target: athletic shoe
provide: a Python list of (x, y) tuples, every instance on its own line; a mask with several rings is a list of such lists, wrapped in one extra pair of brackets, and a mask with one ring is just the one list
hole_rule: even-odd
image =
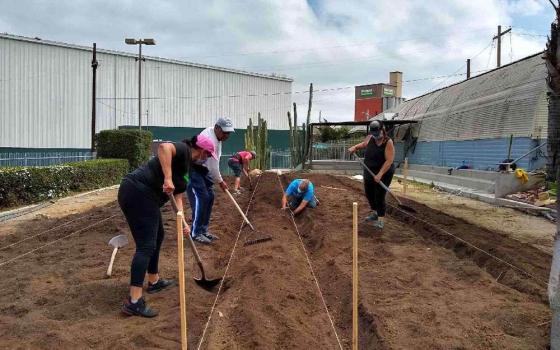
[(232, 193), (235, 195), (240, 195), (241, 193), (241, 191), (240, 190), (236, 190)]
[(381, 230), (384, 228), (384, 222), (382, 221), (375, 221), (373, 225), (374, 227), (375, 228)]
[(171, 286), (175, 285), (175, 281), (171, 279), (168, 279), (170, 280), (160, 278), (155, 284), (148, 283), (147, 292), (147, 293), (151, 294), (159, 292), (170, 286)]
[(140, 316), (150, 318), (154, 317), (158, 315), (157, 311), (150, 308), (147, 304), (144, 298), (142, 297), (135, 303), (131, 303), (130, 296), (124, 302), (122, 306), (121, 311), (125, 314), (131, 316)]
[(369, 216), (366, 217), (365, 221), (376, 221), (378, 220), (378, 216), (377, 213), (372, 212)]
[(195, 236), (194, 235), (193, 240), (196, 242), (204, 244), (211, 244), (212, 242), (212, 241), (202, 234), (200, 234)]
[(202, 233), (202, 235), (203, 235), (207, 238), (212, 241), (214, 240), (218, 240), (219, 238), (218, 236), (214, 235), (207, 231), (207, 232)]

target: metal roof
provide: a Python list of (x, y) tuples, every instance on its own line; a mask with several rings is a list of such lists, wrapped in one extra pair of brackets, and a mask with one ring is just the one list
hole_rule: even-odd
[[(293, 82), (292, 78), (285, 77), (274, 75), (257, 73), (234, 69), (221, 67), (178, 60), (144, 55), (145, 60), (149, 60), (175, 64), (219, 71), (252, 76), (282, 81)], [(0, 38), (34, 43), (39, 44), (62, 47), (79, 50), (92, 51), (92, 47), (77, 45), (54, 41), (46, 40), (37, 37), (33, 38), (5, 33), (0, 33)], [(136, 54), (121, 51), (101, 49), (97, 48), (97, 52), (127, 57), (137, 57)]]
[[(536, 54), (469, 79), (406, 101), (386, 112), (397, 113), (393, 120), (416, 120), (420, 122), (418, 137), (421, 141), (466, 140), (508, 137), (512, 134), (516, 137), (546, 138), (547, 127), (546, 94), (546, 80), (547, 72), (542, 57), (542, 51)], [(373, 119), (382, 119), (381, 114)]]

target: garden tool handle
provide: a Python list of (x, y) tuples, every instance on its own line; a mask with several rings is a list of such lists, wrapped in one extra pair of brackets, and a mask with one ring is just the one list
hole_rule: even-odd
[(248, 219), (242, 210), (239, 206), (234, 198), (227, 188), (225, 191), (228, 195), (235, 205), (237, 209), (242, 216), (244, 220), (250, 227), (254, 232), (255, 230), (253, 226)]
[[(379, 181), (378, 184), (385, 190), (392, 195), (392, 197), (396, 200), (399, 205), (402, 205), (401, 201), (397, 198), (389, 188), (381, 181)], [(355, 157), (362, 166), (364, 168), (370, 173), (373, 178), (374, 176), (375, 178), (376, 174), (374, 174), (372, 170), (367, 167), (361, 158), (355, 155), (354, 154)]]
[(113, 265), (118, 249), (118, 247), (114, 247), (111, 257), (109, 265), (107, 271), (107, 276), (110, 277), (112, 273), (112, 269)]
[[(196, 261), (199, 266), (202, 266), (202, 264), (200, 256), (193, 241), (192, 240), (191, 234), (188, 234), (188, 242), (195, 256)], [(176, 201), (173, 195), (172, 194), (168, 194), (169, 197), (173, 208), (176, 214), (179, 210)], [(184, 215), (183, 214), (182, 220), (183, 226), (184, 226), (188, 225), (185, 219)]]

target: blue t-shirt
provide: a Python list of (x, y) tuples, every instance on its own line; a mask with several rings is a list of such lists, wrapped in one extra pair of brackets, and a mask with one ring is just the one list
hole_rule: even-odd
[(300, 179), (296, 179), (292, 181), (288, 187), (285, 192), (287, 196), (293, 196), (299, 199), (300, 198), (308, 202), (311, 202), (314, 198), (314, 186), (310, 181), (308, 185), (307, 191), (300, 193), (299, 194), (298, 190), (300, 183), (304, 180)]

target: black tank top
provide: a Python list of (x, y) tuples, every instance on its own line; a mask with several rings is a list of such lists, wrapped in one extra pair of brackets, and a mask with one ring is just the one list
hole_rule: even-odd
[(365, 151), (364, 162), (368, 168), (376, 174), (380, 171), (382, 167), (386, 160), (385, 155), (385, 151), (388, 139), (380, 145), (377, 145), (374, 138), (371, 137), (368, 143)]

